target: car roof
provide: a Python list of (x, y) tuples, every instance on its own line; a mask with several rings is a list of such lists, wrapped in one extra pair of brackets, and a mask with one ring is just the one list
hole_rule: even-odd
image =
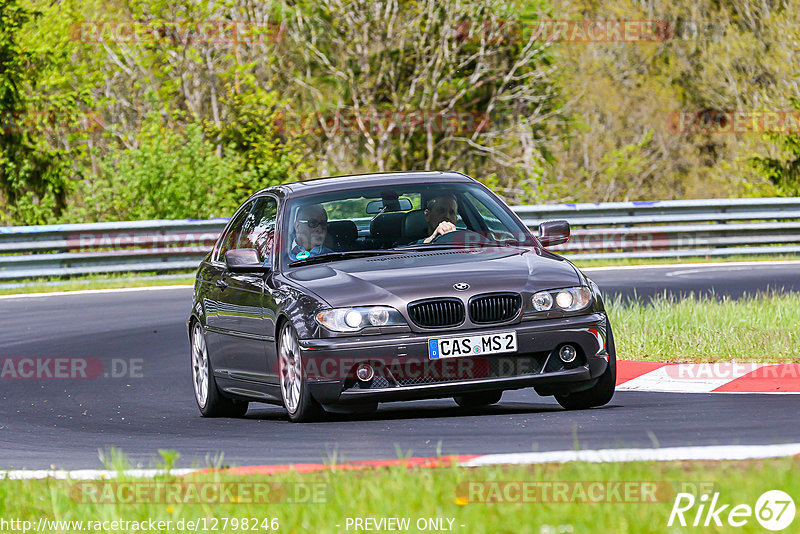
[(475, 183), (475, 180), (459, 172), (445, 171), (420, 171), (416, 172), (396, 172), (361, 174), (332, 177), (323, 177), (297, 182), (282, 184), (274, 188), (269, 188), (262, 191), (280, 189), (292, 196), (320, 193), (367, 187), (395, 186), (400, 183), (405, 184), (439, 183), (444, 181), (449, 182)]

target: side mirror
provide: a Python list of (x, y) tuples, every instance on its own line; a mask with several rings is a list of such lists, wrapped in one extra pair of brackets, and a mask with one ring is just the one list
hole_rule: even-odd
[(544, 248), (549, 247), (565, 243), (570, 239), (570, 224), (565, 220), (557, 220), (555, 221), (547, 221), (539, 225), (539, 240)]
[(264, 262), (260, 261), (258, 253), (255, 249), (234, 249), (226, 252), (225, 257), (225, 262), (228, 270), (232, 272), (249, 273), (264, 273), (270, 270), (269, 265)]

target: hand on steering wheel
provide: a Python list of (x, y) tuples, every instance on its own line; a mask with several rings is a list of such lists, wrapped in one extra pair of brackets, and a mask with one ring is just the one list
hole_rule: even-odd
[(446, 234), (457, 230), (455, 225), (448, 221), (441, 221), (434, 231), (432, 235), (425, 239), (425, 243), (430, 243), (436, 240)]

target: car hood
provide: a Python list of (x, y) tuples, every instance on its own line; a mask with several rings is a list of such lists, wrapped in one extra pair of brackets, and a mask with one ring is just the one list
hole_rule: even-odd
[[(313, 292), (333, 307), (365, 305), (387, 305), (398, 307), (415, 300), (434, 297), (455, 296), (466, 298), (483, 293), (502, 291), (518, 292), (560, 288), (580, 284), (581, 280), (575, 268), (568, 262), (531, 249), (478, 250), (465, 251), (453, 250), (423, 252), (339, 261), (324, 264), (301, 267), (286, 274), (287, 278)], [(454, 288), (454, 284), (469, 284), (469, 289), (458, 291)]]

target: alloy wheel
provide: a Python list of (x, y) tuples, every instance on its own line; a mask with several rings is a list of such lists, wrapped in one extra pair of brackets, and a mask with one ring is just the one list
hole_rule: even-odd
[(303, 384), (302, 381), (302, 364), (297, 339), (292, 328), (288, 325), (284, 327), (281, 339), (279, 356), (281, 389), (286, 409), (293, 414), (297, 411), (300, 402)]
[(202, 328), (199, 323), (195, 323), (193, 328), (192, 345), (192, 357), (193, 379), (194, 389), (197, 401), (200, 407), (205, 407), (208, 397), (209, 376), (208, 369), (208, 354), (205, 340), (203, 335)]

